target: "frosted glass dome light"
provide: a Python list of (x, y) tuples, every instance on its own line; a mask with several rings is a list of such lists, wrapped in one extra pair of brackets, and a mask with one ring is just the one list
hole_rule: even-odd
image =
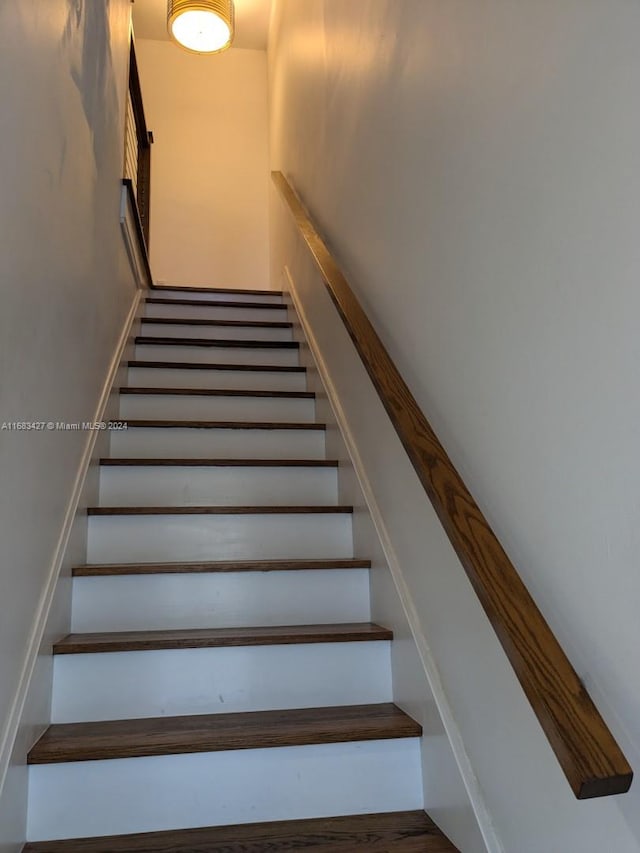
[(234, 31), (234, 10), (232, 0), (168, 0), (168, 29), (171, 36), (180, 46), (191, 52), (205, 54), (221, 52), (230, 46)]

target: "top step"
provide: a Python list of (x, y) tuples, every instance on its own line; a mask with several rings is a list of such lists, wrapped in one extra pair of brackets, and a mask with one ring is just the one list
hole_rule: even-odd
[(252, 289), (213, 288), (154, 286), (149, 292), (149, 297), (161, 297), (165, 299), (183, 299), (187, 293), (190, 300), (208, 302), (223, 302), (230, 301), (243, 303), (248, 302), (258, 302), (266, 304), (282, 304), (283, 291)]

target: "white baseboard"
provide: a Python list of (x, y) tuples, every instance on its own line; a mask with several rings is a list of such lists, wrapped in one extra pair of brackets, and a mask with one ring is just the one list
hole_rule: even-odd
[[(47, 576), (47, 580), (37, 605), (17, 688), (7, 719), (0, 735), (0, 799), (2, 794), (24, 710), (33, 673), (43, 640), (51, 608), (86, 477), (89, 469), (99, 431), (89, 430), (65, 513), (59, 537), (53, 552)], [(93, 422), (103, 421), (111, 392), (138, 308), (143, 291), (138, 289), (135, 294), (109, 366), (93, 418)]]
[(367, 474), (342, 404), (309, 319), (296, 291), (296, 286), (289, 270), (285, 265), (284, 273), (293, 304), (301, 324), (329, 401), (353, 465), (354, 470), (384, 554), (417, 649), (427, 681), (431, 690), (472, 808), (488, 853), (504, 853), (504, 849), (496, 834), (479, 785), (443, 687), (439, 672), (423, 631), (390, 534)]

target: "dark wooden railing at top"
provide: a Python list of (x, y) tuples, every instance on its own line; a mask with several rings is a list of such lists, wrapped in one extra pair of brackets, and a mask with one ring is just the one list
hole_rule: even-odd
[(128, 94), (125, 135), (124, 178), (130, 180), (139, 214), (147, 250), (149, 245), (150, 213), (150, 188), (151, 146), (153, 142), (153, 133), (147, 129), (134, 42), (131, 38)]
[(272, 178), (289, 208), (297, 226), (313, 257), (336, 307), (422, 484), (462, 564), (576, 796), (580, 799), (624, 793), (630, 788), (632, 771), (625, 757), (520, 577), (435, 434), (298, 197), (282, 173), (273, 171)]

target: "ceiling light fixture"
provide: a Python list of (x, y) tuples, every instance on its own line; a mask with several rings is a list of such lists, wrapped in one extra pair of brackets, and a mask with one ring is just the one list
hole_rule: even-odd
[(168, 0), (167, 22), (169, 34), (175, 42), (188, 51), (200, 54), (209, 54), (218, 53), (230, 47), (234, 33), (234, 9), (233, 0)]

